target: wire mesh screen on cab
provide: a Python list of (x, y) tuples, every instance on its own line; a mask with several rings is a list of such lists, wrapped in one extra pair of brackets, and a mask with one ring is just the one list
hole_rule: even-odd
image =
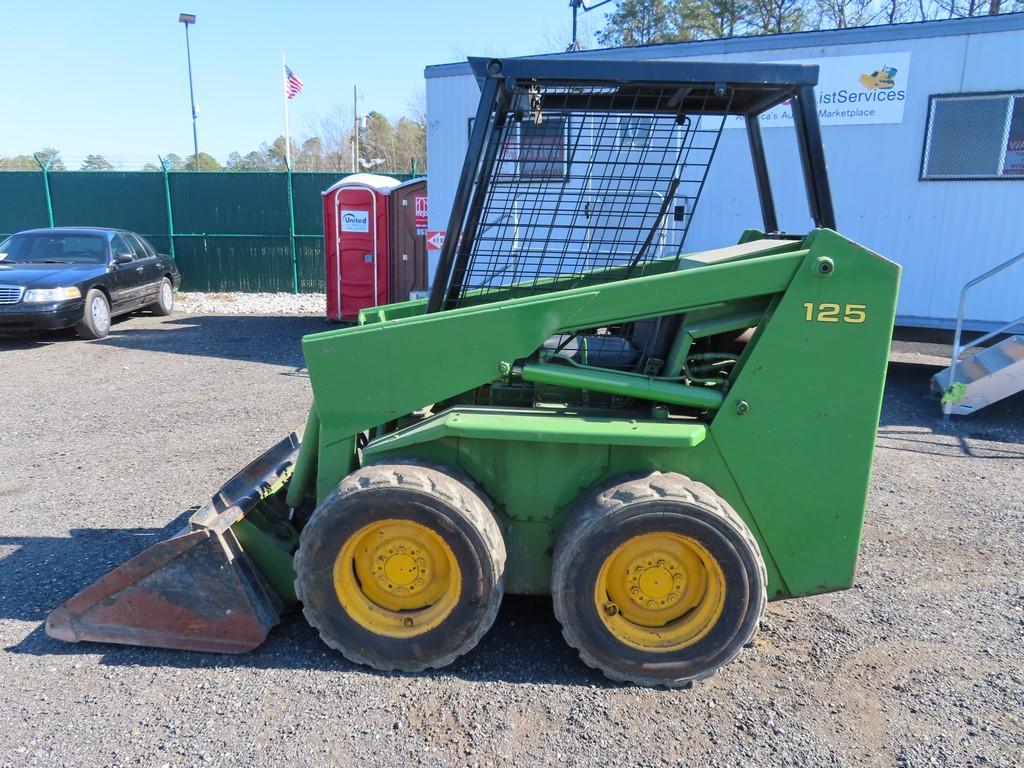
[(466, 213), (461, 259), (448, 286), (447, 306), (451, 308), (643, 275), (651, 261), (679, 257), (726, 118), (694, 108), (693, 88), (663, 87), (531, 85), (513, 89), (491, 114), (486, 145), (476, 174), (475, 191)]

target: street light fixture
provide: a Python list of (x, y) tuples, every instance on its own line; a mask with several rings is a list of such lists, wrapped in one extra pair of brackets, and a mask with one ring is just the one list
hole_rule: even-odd
[(612, 0), (570, 0), (569, 4), (572, 10), (572, 40), (566, 52), (573, 52), (581, 50), (578, 40), (577, 27), (577, 17), (579, 9), (582, 8), (585, 13), (607, 4)]
[(199, 155), (196, 123), (197, 119), (197, 114), (195, 106), (189, 39), (189, 26), (196, 24), (196, 14), (191, 14), (181, 13), (179, 16), (179, 22), (184, 24), (185, 30), (190, 97), (192, 116), (193, 137), (194, 143), (194, 170), (198, 172), (198, 157)]

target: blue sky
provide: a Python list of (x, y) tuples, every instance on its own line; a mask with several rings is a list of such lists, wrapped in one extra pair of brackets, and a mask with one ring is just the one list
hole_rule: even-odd
[[(177, 22), (178, 12), (196, 13), (198, 22), (190, 31), (201, 150), (223, 160), (231, 150), (247, 151), (283, 133), (280, 56), (284, 49), (290, 66), (304, 80), (306, 90), (290, 103), (293, 137), (305, 133), (310, 122), (338, 108), (351, 110), (353, 83), (359, 86), (362, 112), (374, 109), (392, 116), (404, 113), (423, 90), (423, 66), (457, 60), (469, 55), (518, 55), (554, 50), (568, 44), (571, 16), (567, 0), (448, 1), (246, 0), (3, 0), (4, 114), (0, 136), (0, 155), (26, 154), (46, 146), (58, 147), (69, 167), (75, 167), (87, 153), (98, 153), (137, 167), (160, 153), (191, 153), (191, 132), (183, 26)], [(611, 5), (587, 15), (586, 29), (597, 29)]]

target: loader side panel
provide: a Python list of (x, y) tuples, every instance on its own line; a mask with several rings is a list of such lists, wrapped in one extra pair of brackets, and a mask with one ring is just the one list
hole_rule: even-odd
[(352, 443), (357, 433), (502, 377), (502, 365), (533, 354), (554, 333), (632, 320), (756, 296), (769, 296), (785, 290), (805, 254), (798, 243), (788, 243), (789, 252), (775, 253), (606, 284), (437, 313), (375, 323), (304, 337), (303, 345), (320, 424), (320, 446), (317, 471), (317, 499), (323, 499), (354, 466)]
[[(859, 547), (893, 325), (899, 274), (899, 266), (828, 231), (818, 231), (808, 240), (809, 254), (754, 343), (723, 405), (710, 425), (711, 440), (716, 444), (777, 563), (790, 595), (798, 596), (845, 588), (852, 584)], [(819, 258), (831, 258), (835, 268), (825, 276), (819, 273)]]
[[(364, 460), (417, 456), (460, 467), (484, 488), (505, 518), (509, 549), (508, 591), (538, 594), (549, 589), (550, 551), (565, 513), (584, 491), (622, 476), (655, 470), (679, 472), (709, 485), (735, 508), (757, 538), (768, 568), (768, 595), (773, 598), (794, 597), (845, 588), (853, 584), (896, 302), (899, 267), (829, 231), (817, 231), (810, 239), (788, 287), (776, 298), (769, 317), (749, 345), (722, 406), (710, 423), (707, 435), (684, 446), (650, 443), (659, 428), (684, 432), (692, 427), (650, 422), (648, 441), (611, 440), (607, 429), (596, 424), (590, 441), (578, 433), (587, 420), (564, 418), (564, 430), (548, 426), (543, 441), (523, 442), (521, 417), (491, 409), (486, 430), (471, 427), (482, 415), (439, 416), (427, 424), (401, 431), (368, 448)], [(628, 282), (601, 288), (603, 314), (610, 318), (620, 311), (611, 299)], [(656, 284), (664, 277), (635, 281)]]

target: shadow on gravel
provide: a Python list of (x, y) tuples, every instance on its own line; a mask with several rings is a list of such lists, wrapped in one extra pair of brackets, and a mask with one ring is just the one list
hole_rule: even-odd
[(605, 678), (598, 672), (585, 666), (563, 639), (548, 598), (507, 596), (493, 626), (474, 650), (448, 667), (419, 673), (386, 673), (353, 664), (336, 652), (326, 647), (298, 611), (292, 611), (271, 633), (266, 643), (254, 651), (242, 655), (210, 654), (94, 643), (73, 644), (55, 640), (46, 635), (42, 623), (16, 645), (5, 648), (7, 652), (37, 656), (99, 656), (99, 663), (107, 666), (154, 667), (189, 669), (316, 670), (364, 675), (379, 679), (382, 684), (404, 679), (455, 678), (473, 682), (499, 682), (513, 684), (539, 684), (609, 688), (626, 687)]
[(73, 529), (68, 537), (0, 536), (0, 582), (4, 587), (0, 594), (0, 620), (43, 621), (51, 610), (66, 599), (144, 549), (173, 535), (184, 527), (191, 512), (186, 510), (162, 528), (102, 529)]
[[(339, 328), (317, 316), (187, 315), (177, 314), (165, 319), (152, 316), (127, 316), (115, 319), (107, 338), (94, 341), (81, 341), (73, 330), (42, 331), (20, 336), (0, 336), (0, 352), (30, 350), (57, 344), (92, 344), (152, 352), (220, 358), (294, 367), (294, 375), (305, 375), (300, 339), (305, 335)], [(144, 317), (151, 322), (137, 322)]]
[(160, 322), (159, 326), (136, 327), (126, 324), (112, 329), (109, 337), (93, 343), (109, 346), (147, 351), (257, 362), (274, 365), (292, 366), (297, 370), (305, 366), (300, 344), (302, 336), (336, 328), (319, 317), (295, 316), (270, 316), (176, 315)]
[[(18, 334), (8, 334), (0, 333), (0, 351), (26, 350), (45, 347), (51, 345), (69, 342), (77, 342), (88, 343), (79, 338), (74, 328), (55, 330), (43, 330), (23, 332)], [(157, 317), (148, 312), (142, 312), (114, 317), (111, 322), (111, 333), (117, 332), (120, 326), (131, 322), (133, 318), (146, 317)]]
[(45, 347), (51, 344), (79, 339), (72, 329), (65, 330), (32, 332), (18, 335), (6, 335), (0, 334), (0, 352), (28, 350)]
[(892, 361), (888, 368), (888, 376), (879, 429), (879, 446), (894, 450), (943, 455), (1019, 460), (1024, 459), (1024, 449), (1006, 448), (1005, 444), (1024, 444), (1024, 393), (1017, 394), (966, 417), (953, 416), (949, 424), (943, 422), (939, 397), (930, 391), (931, 376), (941, 370), (940, 366)]
[(6, 585), (0, 597), (0, 620), (40, 622), (24, 639), (4, 651), (35, 656), (97, 656), (103, 665), (214, 669), (225, 668), (320, 670), (364, 674), (385, 680), (406, 677), (453, 677), (473, 681), (497, 681), (506, 683), (616, 686), (585, 666), (565, 643), (548, 598), (507, 596), (494, 625), (474, 651), (443, 670), (413, 675), (383, 673), (348, 663), (341, 655), (327, 648), (297, 610), (292, 612), (271, 633), (265, 645), (245, 655), (208, 654), (92, 643), (72, 644), (55, 640), (44, 634), (43, 621), (56, 606), (147, 547), (176, 533), (186, 523), (188, 511), (162, 529), (76, 529), (67, 537), (34, 537), (0, 536), (0, 583)]

